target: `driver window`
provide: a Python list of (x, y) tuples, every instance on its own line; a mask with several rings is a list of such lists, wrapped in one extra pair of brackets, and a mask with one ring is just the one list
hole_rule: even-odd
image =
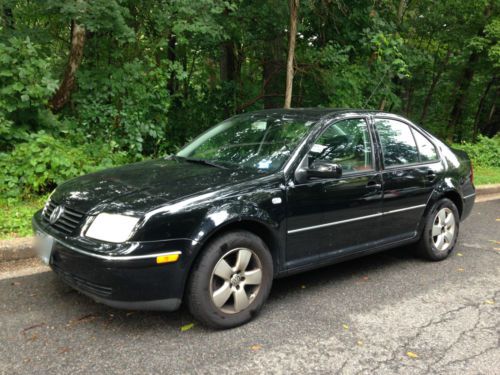
[(314, 161), (319, 160), (341, 165), (343, 175), (356, 172), (373, 170), (372, 153), (372, 149), (370, 137), (365, 119), (345, 119), (337, 122), (328, 127), (316, 141), (309, 152), (308, 157), (309, 167)]

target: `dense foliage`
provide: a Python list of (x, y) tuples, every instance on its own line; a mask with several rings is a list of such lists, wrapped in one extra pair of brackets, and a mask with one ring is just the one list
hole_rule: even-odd
[[(0, 196), (28, 196), (47, 193), (61, 180), (102, 167), (173, 152), (187, 140), (213, 124), (233, 114), (261, 108), (282, 107), (284, 102), (289, 13), (287, 0), (1, 0), (0, 10)], [(381, 109), (403, 114), (447, 140), (460, 143), (480, 162), (498, 166), (498, 154), (487, 150), (498, 146), (498, 141), (488, 141), (500, 128), (498, 97), (500, 93), (500, 4), (498, 0), (363, 0), (352, 2), (341, 0), (301, 0), (298, 12), (298, 31), (295, 51), (292, 107), (351, 107)], [(476, 155), (472, 143), (479, 137), (486, 148)]]
[(464, 142), (461, 144), (454, 144), (453, 147), (459, 149), (466, 151), (473, 163), (475, 165), (487, 167), (493, 167), (500, 168), (500, 134), (492, 138), (485, 137), (481, 135), (476, 143)]

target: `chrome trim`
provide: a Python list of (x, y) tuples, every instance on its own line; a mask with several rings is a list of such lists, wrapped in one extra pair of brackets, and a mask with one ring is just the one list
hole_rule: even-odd
[(400, 209), (392, 210), (384, 212), (354, 218), (333, 222), (318, 225), (307, 227), (300, 228), (287, 231), (288, 234), (291, 234), (311, 230), (332, 226), (338, 225), (351, 222), (372, 218), (378, 217), (395, 213), (421, 208), (426, 206), (426, 204), (422, 204), (420, 205), (412, 206)]
[(463, 196), (463, 199), (467, 199), (472, 197), (476, 195), (476, 193), (473, 193), (466, 196)]
[(64, 246), (78, 253), (92, 257), (109, 261), (129, 261), (134, 260), (155, 258), (159, 256), (176, 255), (180, 255), (183, 253), (180, 251), (174, 251), (161, 253), (149, 254), (145, 255), (127, 256), (113, 256), (97, 254), (82, 250), (57, 239), (54, 238), (55, 242), (58, 242)]
[(420, 205), (412, 206), (405, 208), (393, 210), (388, 211), (384, 212), (383, 211), (383, 215), (386, 215), (401, 212), (415, 209), (425, 207), (426, 205), (427, 204), (422, 204)]
[(325, 227), (337, 225), (350, 222), (366, 219), (371, 218), (378, 217), (383, 215), (383, 213), (378, 213), (376, 214), (368, 215), (360, 217), (333, 222), (318, 225), (290, 230), (286, 233), (290, 234), (305, 231), (322, 228)]

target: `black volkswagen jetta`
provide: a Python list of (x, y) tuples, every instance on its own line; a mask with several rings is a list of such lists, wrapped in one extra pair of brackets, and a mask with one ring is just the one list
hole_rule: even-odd
[(247, 322), (259, 311), (268, 296), (273, 279), (386, 249), (410, 244), (429, 260), (442, 260), (448, 256), (456, 243), (460, 221), (468, 216), (473, 206), (475, 194), (471, 164), (466, 154), (452, 150), (430, 134), (402, 117), (388, 113), (353, 110), (316, 109), (290, 110), (265, 110), (232, 117), (207, 131), (173, 156), (102, 171), (70, 180), (55, 190), (43, 209), (35, 214), (32, 224), (39, 240), (39, 255), (66, 283), (97, 301), (119, 308), (165, 310), (176, 310), (184, 299), (197, 320), (213, 327), (228, 328)]

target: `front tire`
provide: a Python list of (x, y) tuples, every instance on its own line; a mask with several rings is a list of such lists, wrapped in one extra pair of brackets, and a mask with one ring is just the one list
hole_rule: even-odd
[(458, 237), (460, 217), (458, 210), (454, 203), (450, 200), (445, 198), (435, 203), (427, 215), (424, 230), (420, 239), (417, 244), (416, 249), (419, 255), (427, 259), (434, 261), (439, 261), (447, 258), (454, 248)]
[(187, 304), (192, 315), (200, 322), (210, 327), (219, 329), (236, 327), (249, 321), (258, 313), (268, 296), (271, 288), (273, 277), (273, 262), (269, 251), (262, 239), (252, 233), (245, 231), (234, 231), (222, 235), (209, 243), (193, 267), (187, 289)]

